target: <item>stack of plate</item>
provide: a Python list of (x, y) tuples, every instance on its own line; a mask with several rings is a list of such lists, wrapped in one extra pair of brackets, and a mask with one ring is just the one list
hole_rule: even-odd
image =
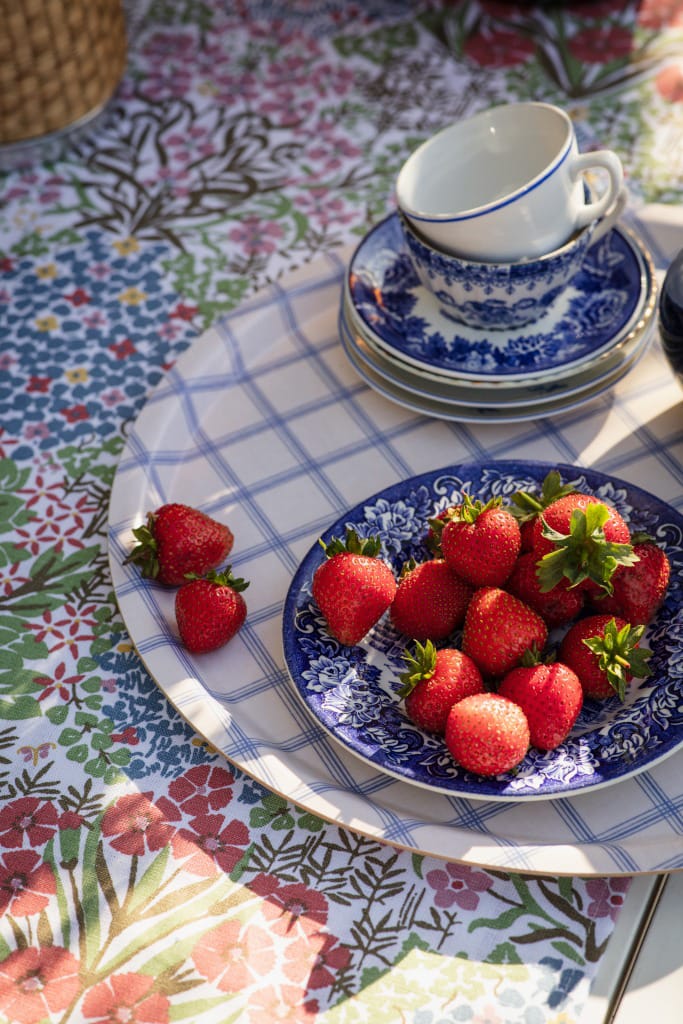
[(467, 422), (512, 422), (543, 417), (573, 409), (604, 393), (631, 370), (648, 345), (654, 328), (657, 290), (652, 259), (641, 241), (629, 229), (617, 225), (589, 250), (581, 270), (540, 320), (515, 330), (487, 330), (468, 327), (442, 313), (433, 295), (418, 281), (395, 213), (374, 227), (357, 246), (346, 274), (339, 317), (340, 337), (348, 357), (362, 378), (374, 389), (403, 406), (436, 417)]

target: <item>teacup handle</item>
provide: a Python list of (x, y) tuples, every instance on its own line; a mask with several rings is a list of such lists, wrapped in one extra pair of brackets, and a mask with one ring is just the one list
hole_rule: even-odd
[(591, 238), (591, 246), (607, 233), (614, 225), (620, 216), (626, 205), (628, 195), (628, 191), (626, 187), (622, 186), (619, 191), (613, 205), (597, 224)]
[[(581, 228), (607, 214), (611, 217), (613, 211), (609, 209), (613, 204), (617, 205), (619, 201), (623, 182), (623, 168), (619, 157), (613, 152), (609, 150), (597, 150), (597, 151), (578, 154), (573, 158), (571, 174), (575, 179), (582, 171), (600, 167), (607, 171), (609, 178), (609, 185), (604, 194), (594, 201), (585, 205), (579, 210), (575, 224), (575, 228)], [(609, 228), (614, 223), (615, 217), (610, 221)], [(595, 231), (603, 227), (601, 223)], [(624, 199), (619, 210), (623, 209)], [(600, 233), (604, 235), (605, 227)]]

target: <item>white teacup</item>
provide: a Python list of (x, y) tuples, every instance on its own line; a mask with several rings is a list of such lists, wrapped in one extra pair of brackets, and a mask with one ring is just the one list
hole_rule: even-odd
[[(623, 182), (623, 169), (617, 154), (607, 149), (580, 154), (572, 122), (566, 112), (555, 106), (535, 101), (500, 105), (448, 126), (417, 148), (405, 162), (396, 181), (398, 207), (425, 240), (440, 250), (468, 259), (499, 262), (539, 257), (564, 245), (575, 232), (606, 215), (617, 199)], [(584, 173), (594, 169), (606, 171), (609, 180), (605, 192), (592, 202), (585, 203)]]

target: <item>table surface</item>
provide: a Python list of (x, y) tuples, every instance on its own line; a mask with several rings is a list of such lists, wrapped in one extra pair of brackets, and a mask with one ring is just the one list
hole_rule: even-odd
[[(618, 386), (580, 410), (512, 425), (445, 423), (405, 410), (369, 389), (347, 361), (335, 330), (339, 285), (352, 247), (393, 208), (395, 175), (412, 148), (449, 121), (506, 99), (540, 99), (564, 105), (576, 124), (580, 145), (613, 147), (625, 163), (630, 201), (624, 219), (647, 247), (660, 276), (682, 243), (683, 9), (679, 3), (519, 4), (496, 2), (305, 2), (159, 0), (130, 6), (130, 62), (104, 122), (57, 158), (0, 172), (0, 664), (0, 1016), (8, 1022), (135, 1020), (141, 1022), (410, 1021), (414, 1024), (596, 1024), (619, 1010), (625, 1022), (637, 988), (678, 984), (680, 956), (657, 971), (639, 943), (660, 873), (683, 868), (683, 827), (679, 754), (597, 800), (545, 801), (508, 819), (488, 803), (461, 800), (451, 821), (403, 782), (392, 797), (348, 755), (328, 749), (286, 686), (278, 628), (285, 585), (316, 535), (359, 499), (418, 470), (465, 461), (536, 459), (594, 468), (639, 485), (680, 511), (683, 504), (682, 392), (654, 337), (646, 356)], [(188, 500), (210, 510), (229, 508), (236, 539), (234, 563), (252, 569), (245, 634), (214, 660), (236, 700), (223, 700), (205, 687), (206, 661), (178, 656), (168, 592), (135, 579), (121, 565), (134, 514), (152, 500)], [(296, 730), (264, 757), (242, 730), (250, 667), (296, 722)], [(230, 380), (197, 379), (203, 356), (221, 344), (233, 360)], [(302, 785), (295, 768), (312, 746), (336, 785)], [(315, 282), (317, 304), (291, 317), (293, 298), (302, 282)], [(283, 517), (277, 529), (250, 516), (265, 493)], [(213, 477), (207, 469), (218, 436), (231, 457)], [(267, 541), (286, 534), (286, 552), (274, 571)], [(308, 514), (286, 525), (307, 478)], [(427, 841), (419, 819), (432, 813), (439, 826)], [(290, 492), (293, 463), (307, 467)], [(626, 796), (632, 822), (622, 834)], [(265, 421), (273, 444), (258, 442)]]

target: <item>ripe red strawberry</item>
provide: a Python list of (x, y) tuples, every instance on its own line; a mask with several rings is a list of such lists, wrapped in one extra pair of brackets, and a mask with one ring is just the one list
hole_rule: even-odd
[(525, 552), (532, 549), (532, 535), (534, 523), (545, 509), (560, 497), (571, 493), (576, 489), (570, 484), (563, 484), (558, 470), (552, 469), (546, 476), (541, 486), (540, 492), (518, 491), (511, 496), (512, 505), (510, 510), (520, 524), (522, 543), (521, 551)]
[(390, 610), (390, 617), (395, 628), (405, 635), (420, 641), (444, 639), (462, 624), (473, 589), (456, 575), (441, 558), (419, 563), (412, 560), (405, 564), (399, 578), (398, 585)]
[(585, 595), (581, 589), (570, 587), (568, 579), (564, 578), (547, 592), (542, 591), (538, 575), (538, 562), (536, 554), (530, 550), (520, 555), (504, 588), (520, 599), (540, 615), (550, 628), (566, 624), (575, 619), (583, 607)]
[(326, 621), (330, 633), (343, 645), (358, 644), (366, 634), (390, 606), (396, 593), (397, 585), (391, 568), (378, 557), (381, 545), (379, 536), (361, 540), (353, 529), (347, 528), (345, 541), (334, 537), (324, 548), (327, 558), (315, 571), (312, 583), (312, 593)]
[(572, 668), (579, 678), (586, 697), (605, 698), (617, 694), (622, 701), (625, 696), (626, 686), (634, 677), (641, 678), (650, 673), (647, 663), (651, 652), (638, 646), (644, 630), (644, 625), (633, 626), (621, 618), (605, 614), (599, 614), (580, 619), (569, 628), (559, 648), (559, 660)]
[(572, 669), (560, 662), (542, 663), (532, 657), (523, 658), (523, 663), (505, 676), (496, 691), (519, 705), (525, 713), (529, 725), (531, 745), (542, 750), (552, 750), (567, 738), (577, 718), (583, 703), (583, 690), (578, 677)]
[(470, 601), (466, 615), (463, 631), (462, 650), (474, 660), (485, 677), (501, 677), (517, 665), (524, 652), (534, 647), (541, 652), (546, 642), (548, 633), (546, 624), (540, 616), (515, 596), (500, 588), (484, 587), (476, 591)]
[(169, 503), (148, 514), (146, 523), (132, 531), (138, 543), (124, 561), (138, 564), (144, 577), (155, 578), (158, 582), (171, 586), (178, 586), (186, 582), (188, 574), (202, 576), (223, 563), (232, 549), (234, 538), (230, 529), (197, 509), (178, 503)]
[(218, 573), (212, 571), (203, 578), (194, 578), (184, 583), (175, 594), (175, 615), (181, 639), (185, 647), (192, 653), (205, 653), (216, 649), (227, 643), (241, 628), (246, 618), (247, 608), (241, 592), (248, 586), (248, 581), (233, 576), (229, 566)]
[(510, 574), (520, 551), (521, 542), (520, 527), (513, 515), (503, 507), (500, 498), (493, 498), (484, 505), (479, 499), (473, 502), (468, 495), (464, 495), (464, 500), (455, 513), (445, 524), (441, 533), (441, 547), (445, 561), (465, 581), (475, 586), (501, 586)]
[(424, 729), (443, 734), (449, 712), (454, 703), (471, 694), (485, 691), (481, 674), (472, 660), (458, 649), (448, 648), (437, 650), (431, 640), (424, 644), (416, 643), (413, 655), (407, 649), (403, 656), (408, 670), (401, 675), (402, 686), (399, 693), (405, 700), (406, 710), (411, 720)]
[(663, 602), (667, 592), (670, 578), (670, 564), (666, 553), (649, 537), (640, 539), (640, 535), (633, 535), (633, 550), (638, 559), (634, 565), (619, 565), (612, 576), (613, 595), (603, 594), (593, 601), (596, 610), (603, 614), (618, 615), (633, 624), (647, 624), (652, 619)]
[(629, 528), (617, 510), (591, 495), (574, 492), (551, 503), (535, 522), (532, 531), (532, 549), (540, 560), (539, 575), (542, 589), (547, 592), (565, 577), (571, 585), (592, 591), (599, 588), (611, 593), (611, 577), (618, 564), (630, 564), (634, 561)]
[(521, 762), (528, 751), (530, 739), (529, 725), (523, 710), (511, 700), (494, 693), (479, 693), (465, 698), (453, 705), (447, 719), (445, 735), (446, 745), (457, 763), (467, 770), (483, 776), (497, 775), (511, 770)]

